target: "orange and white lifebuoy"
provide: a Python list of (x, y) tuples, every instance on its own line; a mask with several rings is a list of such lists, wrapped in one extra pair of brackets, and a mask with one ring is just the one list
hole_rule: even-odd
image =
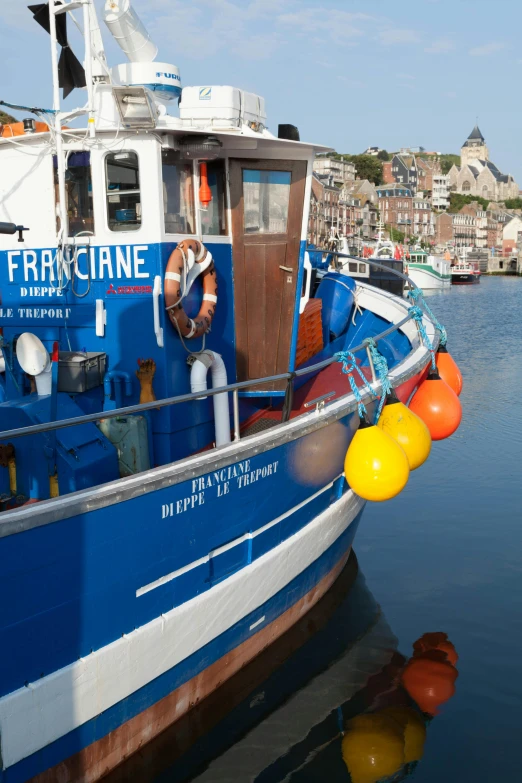
[[(210, 328), (217, 304), (217, 279), (214, 263), (211, 254), (200, 241), (193, 239), (181, 241), (171, 254), (168, 261), (165, 276), (165, 304), (170, 320), (177, 329), (182, 337), (189, 339), (203, 336)], [(189, 318), (185, 312), (182, 304), (181, 281), (186, 272), (194, 267), (202, 278), (203, 288), (203, 297), (200, 310), (195, 319)]]

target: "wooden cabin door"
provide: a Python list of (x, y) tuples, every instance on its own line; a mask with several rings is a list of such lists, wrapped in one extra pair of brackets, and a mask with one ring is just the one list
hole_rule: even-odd
[[(288, 371), (293, 323), (296, 301), (296, 291), (306, 176), (306, 163), (300, 161), (230, 160), (230, 188), (232, 223), (236, 338), (236, 360), (238, 381), (270, 376)], [(285, 388), (285, 383), (257, 388), (268, 390)]]

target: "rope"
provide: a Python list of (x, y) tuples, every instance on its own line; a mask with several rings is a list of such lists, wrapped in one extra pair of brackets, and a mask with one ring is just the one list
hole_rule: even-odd
[(432, 344), (427, 334), (423, 321), (423, 311), (419, 306), (415, 305), (408, 309), (408, 311), (411, 316), (416, 322), (423, 342), (430, 352), (432, 369), (436, 370), (435, 352)]
[(389, 372), (386, 358), (379, 352), (375, 340), (371, 337), (364, 339), (363, 343), (367, 345), (376, 374), (377, 374), (382, 391), (375, 419), (376, 424), (379, 419), (386, 400), (387, 395), (391, 392), (392, 388), (389, 378)]
[(419, 299), (425, 311), (432, 321), (435, 327), (439, 331), (440, 337), (440, 345), (445, 346), (447, 342), (447, 333), (445, 328), (438, 320), (431, 309), (425, 301), (422, 289), (418, 288), (408, 290), (408, 298), (412, 301), (413, 305), (417, 305)]
[(358, 412), (360, 417), (367, 416), (367, 412), (362, 400), (362, 396), (352, 374), (356, 372), (359, 376), (365, 388), (372, 396), (376, 398), (376, 394), (358, 366), (354, 354), (349, 351), (340, 351), (334, 355), (342, 365), (342, 372), (348, 375), (350, 385), (358, 405)]

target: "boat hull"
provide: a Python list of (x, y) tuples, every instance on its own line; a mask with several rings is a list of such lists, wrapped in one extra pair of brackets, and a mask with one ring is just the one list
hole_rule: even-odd
[[(232, 593), (239, 598), (256, 589), (259, 596), (262, 592), (260, 584), (266, 580), (285, 581), (285, 573), (292, 575), (293, 564), (306, 563), (306, 552), (320, 555), (272, 596), (210, 643), (203, 646), (161, 678), (168, 692), (161, 698), (157, 698), (159, 683), (153, 682), (148, 694), (143, 690), (136, 699), (134, 693), (110, 710), (117, 725), (109, 732), (102, 730), (103, 736), (44, 771), (29, 778), (36, 783), (91, 783), (99, 779), (189, 711), (193, 706), (212, 692), (294, 624), (326, 593), (346, 564), (364, 503), (349, 490), (294, 539), (290, 540), (268, 553), (264, 562), (258, 562), (238, 573)], [(206, 611), (201, 606), (201, 599), (187, 614), (187, 620), (197, 609), (199, 622), (212, 616), (214, 624), (221, 617), (226, 625), (228, 615), (233, 616), (233, 608), (227, 599), (210, 591)], [(29, 758), (4, 772), (5, 782), (28, 780), (27, 773), (35, 758)], [(44, 756), (51, 757), (53, 750), (62, 756), (68, 743), (74, 743), (74, 736), (66, 736), (44, 750)], [(90, 732), (93, 736), (97, 733), (97, 724), (107, 724), (107, 716), (102, 714), (91, 721)], [(120, 722), (122, 716), (134, 712), (139, 704), (143, 705), (152, 702), (129, 719)], [(110, 676), (118, 677), (119, 672), (115, 667)], [(71, 691), (70, 700), (74, 703), (74, 695)]]
[(452, 276), (452, 281), (451, 281), (453, 285), (471, 285), (480, 283), (480, 275), (473, 273), (453, 273)]
[(408, 275), (414, 282), (416, 286), (424, 290), (448, 288), (451, 284), (451, 275), (448, 274), (444, 275), (438, 273), (430, 267), (423, 265), (417, 265), (409, 263), (408, 268)]

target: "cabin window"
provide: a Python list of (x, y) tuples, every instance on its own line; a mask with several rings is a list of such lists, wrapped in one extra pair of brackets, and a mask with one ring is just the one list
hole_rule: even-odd
[(200, 203), (200, 211), (201, 229), (203, 235), (227, 235), (225, 195), (225, 164), (223, 160), (217, 160), (207, 163), (207, 171), (208, 183), (212, 195), (212, 199), (208, 205), (207, 209), (203, 209)]
[(352, 272), (357, 273), (358, 269), (358, 267), (357, 263), (353, 262), (349, 262), (348, 266), (349, 270), (349, 272)]
[[(90, 160), (90, 152), (68, 152), (66, 161), (65, 178), (65, 183), (69, 229), (69, 235), (74, 236), (81, 234), (94, 234), (94, 226), (92, 183)], [(56, 205), (59, 202), (57, 159), (54, 155), (53, 162)], [(59, 228), (59, 216), (57, 222), (57, 231)]]
[(141, 201), (138, 157), (135, 152), (127, 151), (120, 151), (106, 155), (106, 174), (108, 225), (111, 231), (129, 231), (138, 230), (141, 225)]
[(193, 169), (192, 164), (181, 161), (179, 154), (172, 150), (163, 150), (162, 155), (162, 170), (165, 232), (173, 234), (196, 234), (194, 198)]
[(285, 234), (287, 230), (288, 213), (291, 178), (291, 172), (248, 169), (243, 169), (244, 218), (244, 228), (246, 233)]

